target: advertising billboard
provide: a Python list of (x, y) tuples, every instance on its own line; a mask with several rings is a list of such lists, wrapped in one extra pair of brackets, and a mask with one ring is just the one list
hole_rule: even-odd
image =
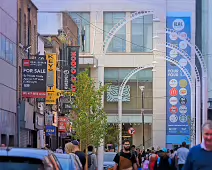
[[(180, 144), (185, 141), (188, 144), (190, 144), (190, 127), (189, 123), (191, 118), (191, 90), (186, 77), (179, 67), (167, 61), (166, 66), (166, 81), (167, 91), (166, 108), (167, 112), (166, 135), (166, 144)], [(173, 29), (178, 33), (167, 34), (166, 37), (166, 41), (171, 44), (173, 44), (178, 47), (185, 51), (191, 57), (191, 49), (183, 39), (188, 37), (191, 38), (191, 18), (190, 14), (178, 13), (169, 13), (167, 16), (167, 28)], [(180, 65), (184, 67), (191, 73), (191, 69), (189, 64), (186, 59), (181, 56), (177, 51), (166, 47), (166, 55), (178, 61)], [(177, 34), (182, 38), (178, 38)]]
[(57, 127), (49, 125), (47, 126), (46, 127), (46, 136), (56, 136), (57, 133), (56, 128)]
[(32, 59), (23, 59), (22, 62), (22, 97), (25, 98), (45, 98), (46, 96), (46, 88), (47, 70), (47, 62), (46, 60), (40, 61), (42, 60)]

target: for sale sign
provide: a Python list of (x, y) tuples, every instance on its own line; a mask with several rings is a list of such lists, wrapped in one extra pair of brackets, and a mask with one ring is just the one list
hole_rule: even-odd
[(47, 68), (47, 61), (45, 60), (29, 59), (23, 59), (22, 62), (22, 97), (25, 98), (45, 98), (46, 96), (46, 86)]

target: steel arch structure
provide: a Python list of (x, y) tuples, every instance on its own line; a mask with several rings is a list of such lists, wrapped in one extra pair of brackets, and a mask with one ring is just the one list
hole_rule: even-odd
[[(103, 52), (102, 59), (105, 55), (107, 50), (110, 43), (112, 39), (121, 27), (122, 27), (127, 23), (132, 20), (142, 16), (148, 15), (152, 15), (155, 13), (151, 10), (148, 10), (144, 11), (138, 11), (134, 13), (133, 12), (129, 18), (125, 18), (119, 21), (110, 31), (107, 35), (104, 41), (103, 46)], [(194, 50), (197, 56), (201, 66), (201, 68), (204, 74), (203, 76), (202, 83), (204, 89), (202, 90), (202, 94), (206, 94), (207, 92), (207, 68), (205, 64), (204, 59), (202, 56), (202, 54), (196, 45), (195, 46), (195, 47), (192, 45), (189, 38), (188, 38), (183, 41), (186, 41), (189, 46)], [(203, 97), (203, 102), (204, 104), (203, 109), (203, 113), (206, 113), (207, 104), (206, 99), (206, 97)], [(166, 29), (166, 33), (170, 34), (177, 31), (167, 28)], [(203, 122), (206, 121), (206, 115), (204, 115), (203, 118)], [(181, 38), (178, 34), (176, 35), (180, 38)]]

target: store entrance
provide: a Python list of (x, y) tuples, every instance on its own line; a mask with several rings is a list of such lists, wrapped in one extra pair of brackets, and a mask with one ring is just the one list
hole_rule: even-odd
[(131, 144), (133, 144), (133, 140), (132, 136), (128, 133), (128, 129), (131, 127), (132, 127), (129, 123), (125, 123), (127, 124), (122, 125), (122, 141), (127, 140), (129, 140)]

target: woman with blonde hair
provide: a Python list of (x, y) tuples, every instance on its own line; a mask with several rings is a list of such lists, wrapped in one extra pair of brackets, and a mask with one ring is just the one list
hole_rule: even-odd
[(79, 158), (74, 152), (74, 145), (70, 142), (66, 144), (65, 147), (65, 152), (70, 155), (74, 158), (74, 162), (75, 164), (76, 170), (82, 170), (82, 168), (83, 170), (82, 165), (79, 159)]

